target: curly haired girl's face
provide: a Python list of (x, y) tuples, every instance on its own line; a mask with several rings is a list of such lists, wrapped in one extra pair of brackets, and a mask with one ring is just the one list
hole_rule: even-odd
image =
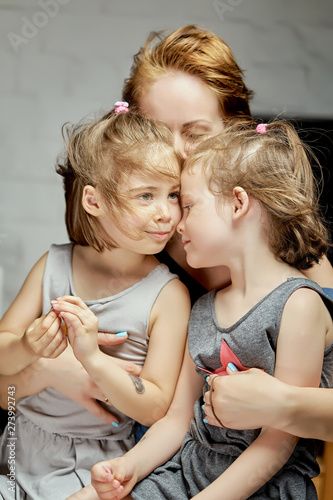
[(188, 172), (188, 170), (183, 171), (181, 177), (181, 204), (183, 212), (183, 217), (177, 228), (182, 237), (182, 241), (186, 254), (186, 259), (189, 265), (194, 268), (201, 268), (218, 266), (227, 264), (224, 260), (228, 258), (232, 247), (231, 243), (234, 239), (232, 229), (232, 205), (225, 200), (217, 209), (217, 202), (216, 198), (209, 190), (204, 176), (199, 166), (194, 171)]

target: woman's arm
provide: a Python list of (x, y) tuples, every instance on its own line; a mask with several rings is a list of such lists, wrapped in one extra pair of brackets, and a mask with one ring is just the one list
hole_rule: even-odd
[[(285, 306), (281, 322), (277, 348), (275, 370), (274, 375), (283, 381), (298, 385), (318, 386), (320, 381), (323, 353), (326, 344), (331, 340), (327, 337), (332, 337), (332, 322), (328, 312), (318, 294), (312, 290), (303, 288), (293, 293)], [(259, 436), (222, 475), (203, 491), (194, 497), (197, 500), (218, 500), (222, 490), (224, 500), (246, 500), (271, 478), (288, 460), (297, 442), (297, 438), (281, 431), (270, 428), (264, 428)], [(240, 482), (239, 477), (248, 478), (248, 480)], [(316, 337), (312, 334), (316, 330)]]
[[(104, 401), (105, 397), (101, 390), (93, 381), (82, 366), (75, 357), (71, 348), (67, 348), (60, 356), (55, 359), (42, 358), (28, 366), (18, 374), (6, 376), (0, 376), (0, 408), (7, 409), (8, 403), (8, 387), (14, 386), (16, 401), (24, 397), (36, 394), (48, 387), (53, 387), (65, 396), (80, 404), (93, 414), (99, 418), (110, 424), (118, 421), (112, 414), (104, 409), (99, 403), (99, 401)], [(119, 364), (122, 368), (133, 375), (139, 376), (143, 368), (130, 362), (114, 358), (115, 363)], [(118, 339), (114, 339), (116, 343), (119, 343)], [(112, 401), (108, 404), (112, 407)]]
[[(76, 359), (71, 349), (66, 349), (63, 353), (56, 358), (42, 358), (32, 363), (20, 372), (12, 375), (0, 375), (0, 407), (6, 409), (8, 386), (15, 386), (17, 400), (40, 392), (47, 387), (51, 386), (58, 390), (62, 394), (86, 407), (90, 411), (93, 404), (94, 408), (96, 404), (96, 399), (101, 400), (105, 399), (100, 390), (85, 371), (82, 366)], [(98, 337), (98, 341), (99, 345), (116, 345), (125, 342), (129, 336), (123, 331), (121, 337), (114, 333), (99, 332)], [(142, 367), (131, 362), (115, 358), (113, 358), (116, 363), (129, 373), (139, 377), (142, 371)], [(103, 414), (108, 418), (109, 414), (103, 410)]]
[(56, 311), (66, 322), (68, 334), (75, 355), (98, 386), (115, 407), (127, 415), (145, 425), (150, 425), (165, 414), (172, 399), (180, 369), (185, 345), (190, 306), (189, 296), (186, 287), (178, 280), (172, 280), (161, 291), (151, 311), (150, 324), (150, 338), (148, 351), (141, 377), (135, 377), (127, 373), (105, 354), (98, 349), (97, 340), (97, 319), (80, 298), (67, 296), (58, 300), (52, 306)]

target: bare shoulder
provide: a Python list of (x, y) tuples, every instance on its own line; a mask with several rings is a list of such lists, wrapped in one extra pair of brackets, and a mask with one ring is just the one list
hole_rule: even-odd
[(324, 334), (326, 331), (326, 347), (333, 339), (333, 323), (331, 315), (324, 302), (320, 294), (314, 290), (309, 288), (300, 288), (293, 293), (285, 305), (284, 316), (289, 319), (309, 330), (314, 329), (317, 333), (321, 330)]
[(303, 313), (313, 313), (316, 311), (323, 311), (326, 307), (319, 293), (315, 290), (310, 288), (302, 287), (293, 292), (287, 302), (286, 307), (291, 308), (296, 312)]
[(330, 319), (330, 314), (324, 302), (319, 293), (312, 289), (303, 287), (305, 288), (300, 288), (293, 292), (287, 301), (284, 310), (283, 316), (286, 318), (293, 318), (294, 321), (297, 321), (301, 324), (305, 325), (307, 322), (310, 327), (310, 323), (317, 322), (323, 323), (324, 317), (327, 324), (327, 326)]
[(22, 323), (25, 324), (26, 322), (29, 324), (41, 314), (42, 305), (43, 278), (48, 252), (41, 257), (32, 268), (26, 278), (21, 288), (16, 297), (2, 318), (0, 325), (0, 329), (15, 328), (11, 326)]
[(178, 323), (180, 327), (183, 323), (187, 325), (189, 318), (191, 307), (190, 296), (187, 287), (178, 279), (172, 279), (163, 287), (156, 300), (151, 311), (150, 322), (151, 327), (156, 324), (156, 320), (163, 321), (167, 321), (169, 325)]
[(167, 306), (169, 305), (180, 307), (184, 307), (186, 304), (190, 309), (190, 297), (189, 292), (187, 288), (179, 279), (175, 278), (170, 281), (164, 286), (159, 295), (156, 301), (155, 305), (162, 303)]
[(48, 252), (44, 253), (34, 265), (27, 276), (21, 289), (21, 290), (28, 286), (30, 289), (30, 286), (37, 286), (41, 285), (42, 287), (42, 282), (44, 274), (47, 259), (48, 255)]

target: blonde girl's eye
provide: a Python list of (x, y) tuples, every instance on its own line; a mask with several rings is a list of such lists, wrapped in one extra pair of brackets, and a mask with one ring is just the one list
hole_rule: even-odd
[(178, 192), (173, 192), (169, 194), (169, 197), (170, 199), (178, 202), (178, 201), (180, 197), (180, 193)]
[(152, 193), (144, 193), (140, 195), (139, 194), (139, 199), (143, 200), (144, 201), (149, 201), (153, 199), (153, 197)]

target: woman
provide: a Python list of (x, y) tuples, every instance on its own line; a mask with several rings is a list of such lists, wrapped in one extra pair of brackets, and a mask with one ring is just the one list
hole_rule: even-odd
[[(150, 36), (145, 45), (134, 57), (134, 62), (130, 77), (124, 84), (123, 99), (150, 118), (157, 119), (165, 123), (173, 134), (176, 147), (182, 152), (184, 157), (204, 139), (218, 134), (224, 129), (224, 120), (250, 117), (249, 100), (252, 94), (243, 81), (243, 74), (227, 44), (211, 32), (190, 25), (177, 29), (168, 36), (164, 38), (157, 34)], [(15, 382), (17, 386), (16, 398), (30, 393), (39, 391), (50, 385), (104, 419), (110, 418), (95, 401), (104, 397), (87, 376), (82, 380), (82, 368), (73, 360), (70, 377), (68, 361), (63, 360), (71, 355), (67, 349), (63, 356), (51, 361), (41, 360), (21, 374), (18, 381), (2, 379), (1, 384), (4, 389)], [(184, 251), (180, 240), (176, 237), (171, 241), (166, 250), (157, 257), (170, 267), (171, 272), (176, 272), (189, 289), (193, 301), (208, 290), (222, 287), (229, 283), (230, 277), (228, 269), (224, 267), (204, 269), (192, 269), (186, 264)], [(307, 277), (315, 281), (324, 287), (333, 288), (333, 270), (327, 258), (323, 259), (306, 273)], [(333, 413), (332, 391), (326, 391), (325, 407), (331, 403)], [(297, 425), (293, 419), (291, 432), (295, 432), (295, 424), (298, 434), (302, 434), (302, 421)], [(317, 419), (317, 411), (312, 407), (304, 410), (310, 413), (309, 418)], [(45, 375), (42, 384), (38, 374), (42, 364)], [(332, 427), (333, 435), (333, 419), (327, 420), (327, 426)], [(320, 439), (328, 439), (323, 433)], [(303, 411), (301, 402), (299, 412)], [(267, 406), (266, 413), (271, 413)], [(109, 338), (108, 343), (114, 342)]]

